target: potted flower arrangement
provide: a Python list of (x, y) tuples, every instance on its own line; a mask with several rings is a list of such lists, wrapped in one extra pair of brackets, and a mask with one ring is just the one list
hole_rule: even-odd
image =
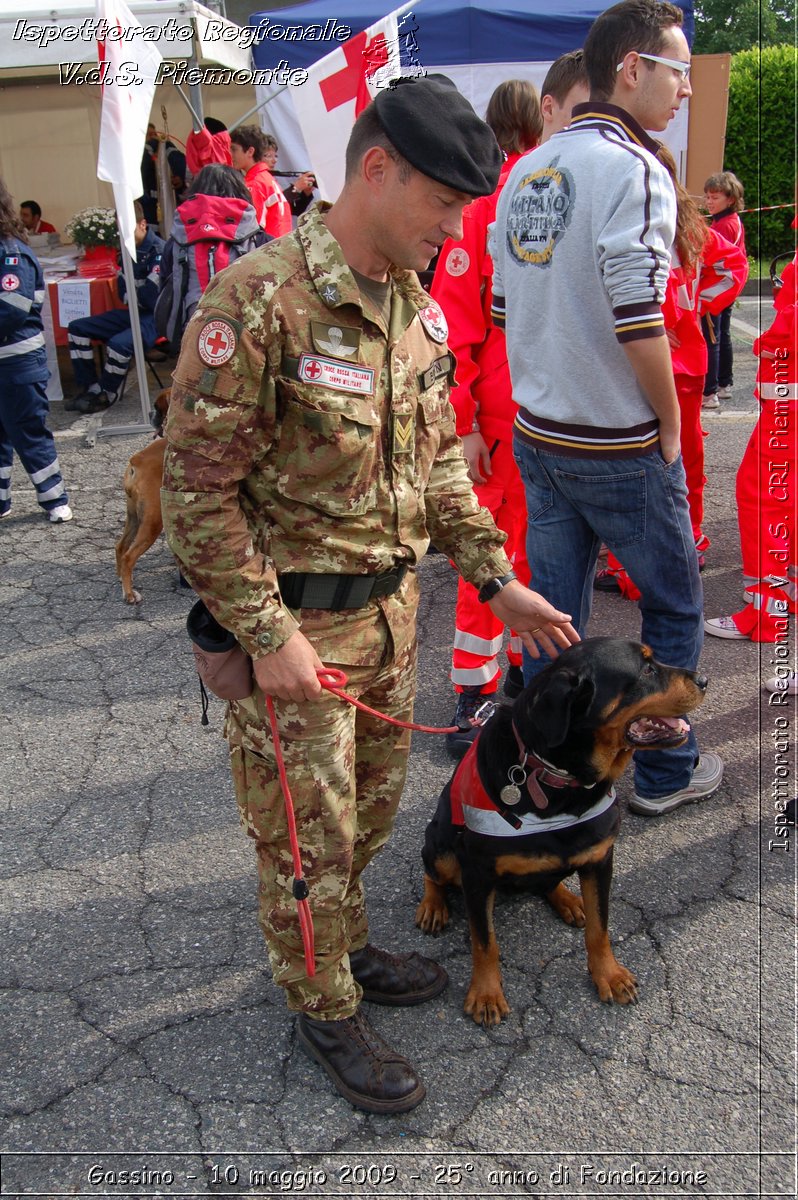
[(78, 212), (67, 224), (64, 231), (65, 238), (71, 242), (84, 248), (84, 256), (78, 267), (80, 275), (95, 277), (114, 275), (117, 269), (117, 253), (119, 249), (119, 236), (115, 210), (106, 208), (92, 207)]

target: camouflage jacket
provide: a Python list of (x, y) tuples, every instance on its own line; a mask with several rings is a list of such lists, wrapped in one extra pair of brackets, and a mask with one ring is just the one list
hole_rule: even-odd
[[(254, 657), (278, 649), (298, 627), (300, 618), (282, 605), (276, 576), (286, 572), (376, 574), (402, 563), (414, 569), (433, 539), (456, 563), (463, 576), (477, 586), (511, 568), (501, 547), (505, 539), (474, 497), (447, 396), (454, 363), (447, 349), (444, 317), (412, 272), (393, 272), (389, 329), (361, 293), (317, 207), (302, 217), (296, 231), (242, 258), (212, 280), (186, 330), (175, 373), (168, 419), (162, 505), (168, 541), (190, 581), (220, 621)], [(312, 613), (302, 610), (303, 631)]]

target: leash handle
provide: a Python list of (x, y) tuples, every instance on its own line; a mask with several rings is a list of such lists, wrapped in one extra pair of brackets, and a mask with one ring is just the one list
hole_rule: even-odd
[(390, 716), (370, 707), (343, 690), (348, 680), (347, 675), (341, 669), (326, 667), (316, 673), (323, 688), (362, 711), (379, 718), (395, 726), (420, 732), (436, 734), (447, 734), (459, 731), (459, 726), (433, 727), (411, 722), (406, 722)]
[(290, 844), (294, 868), (293, 894), (296, 900), (305, 960), (306, 974), (311, 979), (315, 974), (315, 953), (312, 917), (307, 899), (308, 889), (304, 879), (298, 841), (294, 809), (272, 700), (271, 696), (266, 696), (266, 705), (269, 717), (272, 738), (281, 786), (283, 791)]

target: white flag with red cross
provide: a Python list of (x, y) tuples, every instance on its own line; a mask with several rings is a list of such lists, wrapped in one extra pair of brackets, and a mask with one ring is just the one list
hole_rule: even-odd
[(147, 127), (155, 92), (156, 79), (163, 59), (151, 42), (144, 40), (142, 27), (122, 0), (96, 0), (95, 11), (97, 26), (98, 56), (102, 82), (102, 109), (97, 178), (112, 183), (121, 238), (132, 259), (136, 259), (134, 200), (142, 194), (141, 164)]
[(407, 51), (414, 48), (413, 27), (406, 27), (403, 17), (413, 6), (412, 0), (354, 36), (311, 66), (306, 83), (290, 89), (293, 105), (322, 199), (335, 200), (343, 187), (345, 168), (345, 152), (351, 129), (356, 119), (381, 88), (387, 86), (389, 80), (403, 73), (419, 74), (419, 66), (416, 60), (411, 73), (402, 69), (407, 62)]

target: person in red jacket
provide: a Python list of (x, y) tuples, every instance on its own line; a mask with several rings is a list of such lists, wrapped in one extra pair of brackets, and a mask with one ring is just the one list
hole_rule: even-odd
[[(788, 616), (798, 611), (798, 533), (796, 529), (798, 506), (798, 371), (798, 253), (782, 274), (782, 285), (775, 295), (773, 324), (754, 342), (754, 352), (759, 358), (756, 391), (762, 409), (737, 473), (736, 492), (741, 547), (745, 606), (738, 612), (704, 621), (705, 633), (723, 638), (788, 645)], [(795, 672), (786, 670), (767, 686), (774, 692), (785, 690), (795, 694)]]
[(41, 208), (37, 202), (32, 200), (26, 200), (19, 205), (19, 218), (27, 233), (35, 235), (40, 234), (57, 233), (55, 226), (43, 220)]
[[(666, 294), (662, 309), (668, 339), (681, 418), (681, 453), (685, 470), (692, 530), (701, 567), (710, 542), (702, 528), (704, 508), (704, 433), (701, 423), (702, 398), (707, 367), (707, 348), (700, 322), (730, 308), (748, 278), (748, 261), (744, 249), (734, 246), (712, 227), (708, 229), (695, 202), (676, 177), (676, 165), (668, 148), (662, 144), (657, 155), (672, 175), (677, 198), (677, 227)], [(620, 592), (629, 599), (636, 600), (640, 594), (616, 557), (610, 553), (605, 568), (596, 573), (595, 590)]]
[[(722, 400), (730, 399), (733, 385), (733, 350), (730, 330), (732, 302), (721, 310), (716, 310), (702, 318), (702, 328), (708, 351), (708, 362), (702, 406), (706, 409), (718, 409)], [(709, 177), (704, 186), (705, 206), (710, 216), (710, 227), (742, 251), (746, 252), (744, 230), (739, 214), (744, 205), (744, 193), (742, 184), (732, 172), (724, 171)]]
[(267, 160), (271, 157), (276, 160), (277, 144), (273, 138), (254, 125), (245, 125), (234, 129), (230, 134), (232, 165), (243, 173), (245, 182), (251, 194), (257, 217), (260, 224), (271, 237), (279, 237), (291, 232), (292, 225), (290, 205), (278, 183), (272, 174)]
[[(564, 56), (553, 65), (544, 83), (543, 115), (534, 86), (516, 79), (499, 84), (491, 96), (485, 117), (506, 157), (495, 194), (472, 202), (464, 212), (463, 235), (459, 241), (448, 240), (442, 247), (430, 293), (441, 306), (449, 324), (448, 345), (456, 357), (456, 386), (450, 397), (475, 493), (507, 537), (506, 550), (518, 578), (525, 584), (531, 579), (525, 551), (526, 507), (524, 491), (512, 452), (512, 427), (517, 408), (513, 400), (503, 332), (495, 327), (490, 316), (492, 264), (488, 252), (488, 232), (502, 187), (518, 158), (539, 143), (542, 132), (549, 136), (568, 123), (572, 105), (588, 97), (580, 50)], [(447, 735), (447, 748), (454, 757), (462, 757), (478, 732), (472, 717), (486, 698), (496, 693), (501, 670), (497, 657), (502, 647), (504, 628), (486, 605), (479, 602), (475, 588), (461, 580), (458, 585), (451, 677), (458, 697), (453, 723), (458, 731)], [(507, 654), (509, 669), (503, 690), (511, 697), (523, 689), (521, 644), (511, 633)]]

